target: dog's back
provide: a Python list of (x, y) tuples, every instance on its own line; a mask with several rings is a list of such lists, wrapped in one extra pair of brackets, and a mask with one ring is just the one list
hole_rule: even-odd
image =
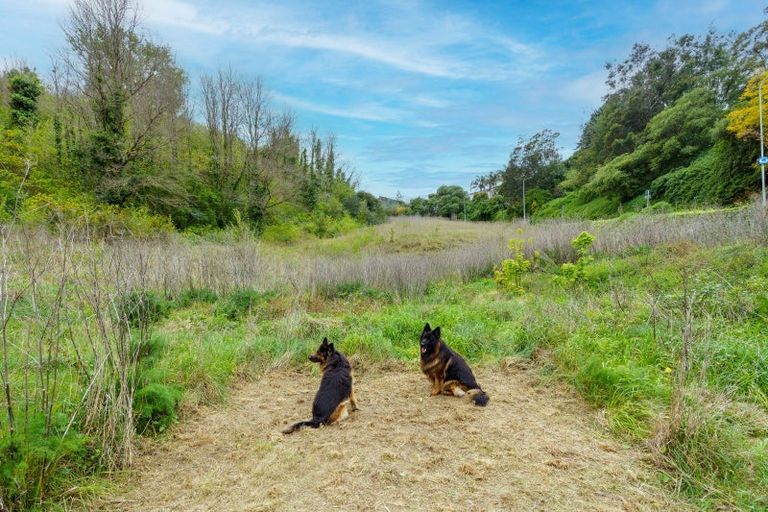
[(312, 419), (295, 423), (283, 431), (286, 435), (304, 427), (316, 428), (321, 425), (335, 423), (347, 417), (349, 410), (355, 411), (357, 407), (353, 387), (353, 380), (350, 363), (342, 353), (335, 351), (333, 343), (329, 344), (326, 337), (318, 350), (309, 360), (320, 363), (323, 373), (320, 385), (313, 402), (312, 413)]
[(461, 355), (454, 351), (443, 341), (442, 349), (446, 352), (442, 356), (446, 361), (450, 361), (445, 370), (445, 381), (455, 380), (472, 389), (479, 388), (475, 377), (471, 369), (468, 364)]
[(335, 352), (328, 362), (323, 372), (321, 383), (313, 402), (313, 406), (312, 410), (313, 418), (330, 418), (342, 403), (349, 400), (352, 390), (352, 380), (351, 367), (347, 358), (339, 352)]

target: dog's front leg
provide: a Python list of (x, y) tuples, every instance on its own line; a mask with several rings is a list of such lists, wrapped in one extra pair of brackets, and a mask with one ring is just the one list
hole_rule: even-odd
[(350, 398), (349, 396), (350, 402), (350, 410), (353, 411), (357, 411), (359, 408), (356, 399), (354, 389), (350, 392)]
[(432, 385), (431, 394), (430, 396), (433, 396), (440, 395), (442, 391), (443, 383), (442, 379), (438, 378), (434, 378), (432, 381)]

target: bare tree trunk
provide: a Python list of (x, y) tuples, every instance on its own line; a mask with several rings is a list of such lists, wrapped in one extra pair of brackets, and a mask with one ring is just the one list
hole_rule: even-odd
[(240, 87), (232, 68), (224, 70), (220, 69), (215, 76), (202, 76), (201, 81), (201, 87), (203, 95), (203, 103), (214, 163), (213, 176), (214, 183), (222, 189), (230, 193), (233, 189), (234, 159), (234, 149), (237, 136), (242, 124), (243, 116), (240, 98)]

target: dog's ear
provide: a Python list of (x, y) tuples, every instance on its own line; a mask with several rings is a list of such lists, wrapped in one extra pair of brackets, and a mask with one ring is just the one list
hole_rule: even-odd
[(325, 347), (328, 346), (328, 340), (325, 336), (322, 342), (321, 347)]
[(425, 334), (430, 332), (431, 330), (430, 324), (428, 323), (426, 323), (423, 330), (422, 334)]
[(436, 327), (432, 332), (434, 339), (440, 339), (440, 327)]
[(327, 348), (329, 354), (333, 354), (335, 351), (334, 344), (332, 343), (330, 343)]

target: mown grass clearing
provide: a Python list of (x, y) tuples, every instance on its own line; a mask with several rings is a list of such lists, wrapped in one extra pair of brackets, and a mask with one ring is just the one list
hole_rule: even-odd
[(162, 441), (146, 445), (133, 470), (124, 476), (119, 489), (91, 506), (100, 510), (139, 511), (183, 510), (188, 511), (227, 510), (391, 510), (479, 511), (496, 510), (687, 510), (687, 503), (667, 497), (641, 453), (604, 436), (587, 407), (562, 385), (544, 385), (529, 371), (501, 364), (479, 367), (478, 378), (492, 398), (484, 410), (456, 397), (429, 397), (429, 385), (413, 364), (389, 363), (386, 367), (371, 364), (356, 374), (361, 409), (339, 424), (285, 436), (279, 431), (289, 422), (307, 415), (318, 376), (293, 370), (270, 371), (236, 389), (225, 407), (205, 408)]

